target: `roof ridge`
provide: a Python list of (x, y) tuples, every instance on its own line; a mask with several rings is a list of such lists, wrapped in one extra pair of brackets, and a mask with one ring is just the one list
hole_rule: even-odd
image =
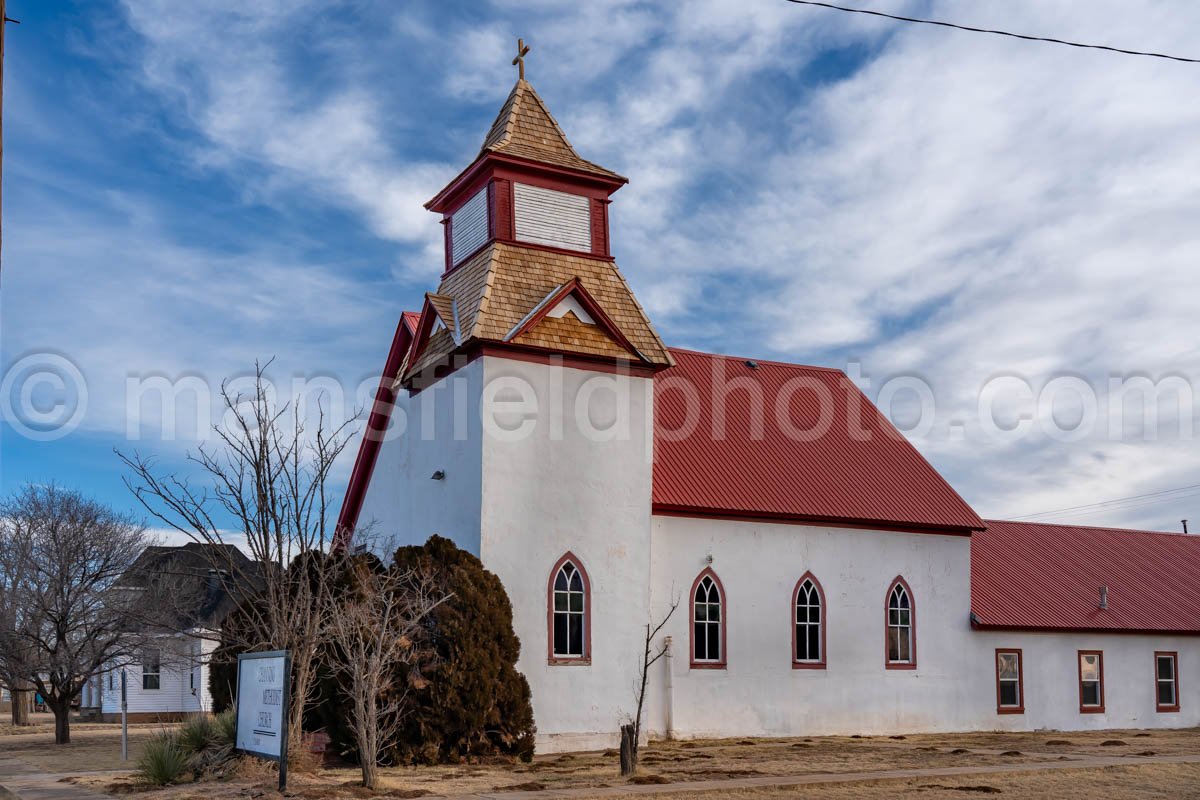
[(1043, 522), (1019, 520), (1008, 520), (984, 518), (983, 521), (987, 524), (1027, 525), (1045, 527), (1065, 528), (1122, 533), (1160, 535), (1200, 540), (1200, 535), (1194, 534), (1186, 534), (1176, 531), (1163, 531), (1096, 525), (1079, 525), (1064, 523)]
[(848, 377), (844, 370), (838, 368), (779, 361), (711, 352), (679, 347), (669, 347), (667, 351), (707, 356), (729, 360), (743, 361), (752, 360), (759, 364), (835, 373)]

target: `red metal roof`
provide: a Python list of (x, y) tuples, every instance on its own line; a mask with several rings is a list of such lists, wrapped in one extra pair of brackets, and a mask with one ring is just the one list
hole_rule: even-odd
[(880, 527), (964, 533), (984, 527), (981, 519), (841, 371), (672, 349), (676, 365), (655, 375), (655, 463), (653, 473), (653, 500), (655, 512), (812, 521)]
[[(1200, 536), (1132, 530), (989, 520), (985, 531), (971, 536), (972, 611), (976, 628), (993, 628), (1200, 633)], [(1100, 586), (1108, 586), (1107, 609), (1100, 609)]]

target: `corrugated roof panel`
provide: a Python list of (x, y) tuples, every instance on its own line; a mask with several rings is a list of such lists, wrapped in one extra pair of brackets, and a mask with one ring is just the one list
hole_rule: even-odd
[[(1020, 628), (1047, 630), (1096, 630), (1200, 633), (1200, 536), (1119, 529), (988, 520), (986, 530), (973, 535), (971, 543), (971, 575), (972, 609), (979, 627)], [(1100, 589), (1107, 586), (1107, 609), (1100, 609)]]
[(737, 516), (749, 516), (963, 532), (984, 527), (978, 516), (841, 371), (746, 359), (672, 349), (676, 364), (655, 377), (655, 456), (653, 498), (656, 510)]

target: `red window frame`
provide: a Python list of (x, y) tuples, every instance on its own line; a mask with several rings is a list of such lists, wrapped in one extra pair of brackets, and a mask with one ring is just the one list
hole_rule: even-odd
[[(1078, 650), (1077, 655), (1079, 706), (1080, 714), (1089, 713), (1105, 713), (1105, 683), (1103, 651), (1097, 650)], [(1082, 672), (1083, 656), (1094, 655), (1098, 657), (1099, 680), (1099, 705), (1085, 706), (1083, 700), (1083, 681)]]
[[(1156, 711), (1161, 713), (1180, 712), (1179, 661), (1177, 651), (1156, 651), (1154, 655), (1154, 686)], [(1159, 658), (1171, 658), (1173, 664), (1174, 704), (1163, 705), (1159, 701), (1158, 690), (1159, 686), (1158, 665)]]
[[(791, 639), (791, 661), (793, 669), (826, 669), (827, 663), (826, 640), (826, 632), (828, 609), (821, 583), (810, 571), (806, 571), (797, 581), (793, 590), (790, 609)], [(819, 632), (819, 642), (820, 658), (815, 661), (801, 661), (796, 659), (797, 633), (796, 611), (799, 592), (805, 581), (811, 581), (816, 591), (820, 605)]]
[[(550, 572), (547, 587), (547, 642), (548, 664), (563, 666), (586, 666), (591, 664), (592, 651), (591, 646), (591, 613), (590, 606), (591, 592), (590, 579), (582, 561), (569, 550), (554, 565)], [(584, 592), (583, 656), (567, 656), (557, 655), (554, 651), (554, 583), (559, 572), (566, 562), (572, 563), (581, 576)]]
[[(885, 594), (884, 603), (884, 664), (886, 670), (915, 670), (917, 666), (917, 614), (915, 606), (915, 595), (903, 577), (898, 575), (889, 585)], [(909, 631), (910, 639), (910, 659), (905, 662), (893, 662), (889, 660), (888, 641), (890, 620), (889, 615), (891, 596), (897, 585), (902, 586), (908, 596), (910, 617)]]
[[(1024, 703), (1025, 697), (1023, 674), (1023, 651), (1019, 648), (996, 648), (994, 659), (996, 682), (996, 705), (998, 714), (1023, 714), (1025, 709)], [(1017, 676), (1018, 704), (1014, 706), (1004, 706), (1001, 702), (1001, 685), (999, 663), (1001, 654), (1017, 655)]]
[[(727, 667), (728, 653), (727, 649), (728, 603), (728, 596), (719, 577), (711, 567), (703, 570), (693, 582), (689, 596), (689, 665), (691, 669), (713, 669), (722, 670)], [(720, 659), (715, 661), (697, 661), (695, 657), (695, 596), (696, 590), (705, 577), (712, 578), (720, 597), (721, 617), (719, 621), (720, 643)]]

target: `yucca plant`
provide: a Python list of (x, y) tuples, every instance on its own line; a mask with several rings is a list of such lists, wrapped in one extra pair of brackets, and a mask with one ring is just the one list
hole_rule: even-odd
[(196, 715), (188, 719), (180, 728), (177, 733), (179, 745), (188, 755), (201, 754), (216, 744), (216, 733), (215, 726), (211, 718), (206, 715)]
[(138, 762), (138, 773), (141, 779), (150, 785), (161, 786), (176, 782), (188, 768), (188, 754), (181, 745), (177, 736), (168, 732), (162, 732), (152, 735), (144, 747), (143, 752)]
[(230, 709), (215, 716), (213, 721), (214, 741), (219, 745), (233, 747), (236, 740), (236, 712)]

